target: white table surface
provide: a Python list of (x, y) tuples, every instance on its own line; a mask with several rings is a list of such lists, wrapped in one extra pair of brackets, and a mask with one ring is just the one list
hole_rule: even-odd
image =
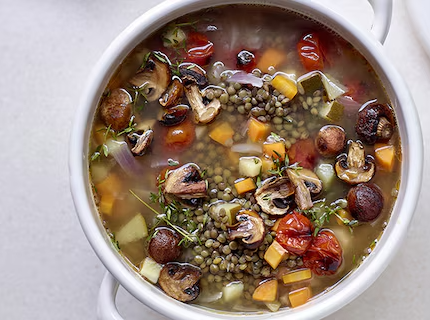
[[(69, 189), (68, 172), (68, 144), (70, 129), (79, 98), (91, 68), (114, 37), (138, 16), (160, 1), (154, 0), (91, 1), (79, 0), (0, 0), (0, 215), (0, 319), (10, 320), (23, 319), (96, 319), (96, 301), (99, 287), (105, 270), (87, 242), (76, 217)], [(386, 270), (373, 286), (353, 302), (327, 319), (429, 319), (428, 310), (430, 302), (430, 252), (428, 248), (429, 220), (427, 216), (430, 188), (428, 181), (424, 181), (422, 193), (408, 238)], [(430, 90), (430, 61), (414, 32), (405, 4), (406, 0), (395, 0), (392, 28), (385, 45), (386, 54), (406, 80), (417, 105), (426, 144), (430, 137), (430, 119), (428, 98)], [(148, 309), (133, 298), (121, 288), (118, 295), (119, 310), (127, 320), (137, 319), (156, 320), (165, 318)], [(365, 28), (372, 22), (371, 11), (366, 2), (354, 0), (323, 1), (350, 16), (351, 20)], [(422, 176), (429, 177), (427, 165)], [(426, 152), (426, 162), (430, 160)]]

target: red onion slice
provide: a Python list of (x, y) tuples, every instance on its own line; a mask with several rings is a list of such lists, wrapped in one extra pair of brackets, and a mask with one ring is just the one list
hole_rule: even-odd
[(113, 140), (109, 140), (107, 144), (109, 150), (109, 154), (113, 156), (116, 161), (125, 172), (131, 177), (135, 177), (142, 174), (143, 172), (142, 168), (134, 157), (129, 148), (126, 142), (122, 141), (123, 142)]
[(263, 86), (263, 80), (260, 78), (250, 73), (247, 73), (243, 71), (233, 71), (234, 73), (225, 80), (228, 82), (233, 82), (243, 84), (249, 84), (255, 87), (259, 87), (259, 88)]
[(260, 144), (254, 143), (244, 143), (240, 144), (236, 144), (231, 147), (231, 151), (233, 152), (249, 154), (262, 154), (262, 147)]

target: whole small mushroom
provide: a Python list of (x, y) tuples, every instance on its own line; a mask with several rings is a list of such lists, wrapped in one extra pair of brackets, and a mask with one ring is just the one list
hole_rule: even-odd
[(346, 140), (346, 135), (344, 130), (342, 127), (334, 125), (327, 125), (322, 127), (319, 131), (315, 140), (315, 145), (317, 150), (322, 156), (327, 157), (333, 157), (339, 154), (344, 148)]
[(384, 200), (382, 194), (380, 190), (375, 184), (371, 183), (362, 183), (350, 189), (347, 196), (348, 208), (352, 216), (357, 220), (361, 222), (367, 222), (375, 220), (381, 213), (384, 205)]
[(371, 103), (360, 109), (355, 129), (358, 135), (362, 141), (368, 144), (373, 144), (379, 141), (385, 141), (390, 139), (394, 131), (394, 125), (395, 125), (393, 109), (387, 104)]
[(130, 121), (132, 113), (131, 102), (132, 104), (132, 99), (130, 95), (125, 89), (118, 88), (111, 91), (109, 95), (102, 101), (100, 108), (100, 115), (102, 120), (106, 125), (111, 127), (114, 131), (119, 131), (127, 127)]
[(174, 261), (180, 256), (181, 252), (181, 248), (179, 244), (181, 240), (181, 238), (176, 231), (166, 227), (161, 227), (156, 229), (154, 235), (151, 239), (148, 246), (148, 252), (151, 257), (158, 263), (163, 264)]
[(199, 281), (202, 273), (199, 268), (186, 263), (168, 262), (163, 268), (160, 273), (160, 276), (158, 282), (160, 286), (166, 294), (175, 299), (184, 302), (192, 301), (197, 298), (200, 292)]

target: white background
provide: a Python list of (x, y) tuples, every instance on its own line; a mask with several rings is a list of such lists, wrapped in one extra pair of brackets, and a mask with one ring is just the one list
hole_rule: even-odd
[[(96, 319), (96, 301), (99, 287), (105, 270), (88, 244), (76, 217), (69, 189), (68, 172), (68, 140), (73, 117), (90, 70), (108, 45), (127, 25), (159, 1), (153, 0), (92, 1), (78, 0), (16, 0), (12, 1), (0, 0), (0, 286), (0, 319), (8, 320), (25, 319)], [(423, 189), (409, 236), (390, 265), (374, 285), (356, 300), (327, 319), (428, 319), (430, 272), (428, 203), (430, 188), (428, 181), (424, 180)], [(417, 105), (426, 143), (430, 136), (429, 94), (430, 90), (430, 61), (414, 31), (403, 0), (395, 0), (392, 27), (385, 46), (386, 54), (406, 80)], [(355, 0), (324, 1), (363, 28), (368, 28), (372, 20), (372, 12), (367, 2)], [(121, 288), (118, 297), (119, 309), (126, 319), (164, 319), (135, 300)], [(429, 177), (427, 165), (423, 173), (424, 178)]]

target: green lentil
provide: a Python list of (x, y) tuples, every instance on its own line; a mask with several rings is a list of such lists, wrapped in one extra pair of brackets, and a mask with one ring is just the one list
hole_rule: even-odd
[(221, 104), (226, 104), (228, 102), (229, 98), (229, 97), (228, 93), (224, 93), (220, 96), (219, 100)]

